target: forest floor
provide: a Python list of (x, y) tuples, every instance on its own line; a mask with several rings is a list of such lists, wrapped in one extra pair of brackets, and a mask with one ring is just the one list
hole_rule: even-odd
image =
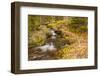
[(88, 49), (87, 45), (88, 47), (87, 38), (85, 34), (80, 35), (82, 36), (77, 36), (77, 42), (71, 45), (70, 47), (72, 47), (69, 51), (69, 52), (68, 56), (63, 57), (67, 59), (69, 59), (67, 58), (74, 59), (85, 58), (89, 57), (87, 56), (88, 54)]

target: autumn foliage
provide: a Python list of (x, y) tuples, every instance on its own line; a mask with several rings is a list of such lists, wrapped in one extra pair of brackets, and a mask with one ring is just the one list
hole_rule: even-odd
[[(28, 59), (31, 60), (42, 60), (46, 59), (44, 60), (55, 59), (72, 59), (87, 58), (88, 56), (88, 41), (87, 43), (88, 35), (88, 18), (86, 17), (79, 17), (63, 16), (50, 16), (34, 15), (29, 15), (28, 18)], [(49, 43), (51, 39), (51, 34), (50, 29), (53, 29), (57, 35), (56, 34), (56, 38), (57, 39), (53, 40), (54, 45), (57, 49), (56, 51), (52, 51), (42, 52), (41, 49), (36, 50), (35, 48), (39, 46), (42, 46), (47, 44), (45, 43)]]

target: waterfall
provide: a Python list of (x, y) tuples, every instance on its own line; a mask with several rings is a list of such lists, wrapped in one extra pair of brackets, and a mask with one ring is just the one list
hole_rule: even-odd
[(41, 49), (42, 52), (53, 51), (57, 50), (54, 45), (54, 42), (53, 42), (56, 38), (56, 34), (54, 30), (50, 30), (51, 34), (51, 42), (45, 44), (45, 45), (34, 48), (37, 49)]

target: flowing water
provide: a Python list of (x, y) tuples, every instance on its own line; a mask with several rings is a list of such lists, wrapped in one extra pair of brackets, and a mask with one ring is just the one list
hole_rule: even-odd
[(41, 49), (42, 52), (53, 51), (57, 50), (54, 45), (54, 42), (53, 42), (56, 38), (56, 34), (54, 30), (50, 30), (51, 34), (51, 41), (50, 42), (45, 44), (45, 45), (37, 47), (35, 48), (37, 49)]

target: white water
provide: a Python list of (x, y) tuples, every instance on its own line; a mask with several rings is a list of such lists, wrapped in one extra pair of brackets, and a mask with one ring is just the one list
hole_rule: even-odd
[[(53, 51), (57, 50), (55, 47), (53, 42), (49, 42), (51, 43), (46, 43), (48, 44), (41, 46), (35, 48), (37, 49), (41, 49), (42, 52)], [(52, 35), (51, 38), (52, 39), (56, 39), (56, 32), (55, 34), (54, 30), (52, 30), (50, 31)]]

